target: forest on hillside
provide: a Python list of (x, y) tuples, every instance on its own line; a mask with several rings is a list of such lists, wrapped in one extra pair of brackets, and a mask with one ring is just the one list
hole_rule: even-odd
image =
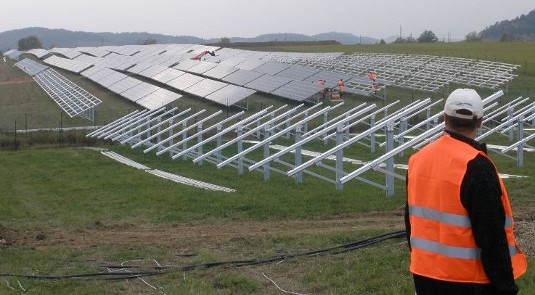
[(535, 41), (535, 10), (533, 10), (526, 15), (522, 15), (512, 20), (506, 20), (498, 22), (486, 28), (480, 32), (481, 39), (491, 41)]

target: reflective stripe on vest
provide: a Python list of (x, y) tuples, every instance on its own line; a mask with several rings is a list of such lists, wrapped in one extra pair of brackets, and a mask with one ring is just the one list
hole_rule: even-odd
[[(455, 247), (443, 245), (439, 243), (413, 237), (410, 238), (411, 243), (411, 247), (434, 253), (442, 255), (448, 257), (452, 258), (465, 259), (480, 259), (481, 253), (481, 249), (477, 248), (471, 248)], [(519, 248), (515, 246), (509, 246), (509, 253), (511, 257), (519, 253), (521, 253)]]
[[(454, 214), (446, 213), (431, 209), (418, 206), (409, 206), (409, 211), (411, 216), (413, 216), (427, 219), (450, 225), (469, 228), (471, 227), (471, 223), (470, 219), (466, 216)], [(511, 227), (513, 223), (513, 219), (510, 217), (506, 217), (505, 224), (506, 229)]]

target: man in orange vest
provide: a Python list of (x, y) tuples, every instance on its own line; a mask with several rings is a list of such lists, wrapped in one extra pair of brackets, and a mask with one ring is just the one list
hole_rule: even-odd
[(407, 204), (405, 212), (405, 219), (411, 259), (410, 270), (413, 275), (417, 295), (434, 294), (518, 294), (518, 288), (514, 281), (527, 271), (526, 258), (516, 243), (513, 231), (513, 216), (506, 190), (493, 162), (486, 154), (486, 146), (475, 141), (476, 133), (482, 123), (483, 103), (476, 91), (472, 89), (457, 89), (450, 94), (446, 101), (444, 109), (445, 130), (442, 136), (413, 155), (409, 160), (407, 176)]

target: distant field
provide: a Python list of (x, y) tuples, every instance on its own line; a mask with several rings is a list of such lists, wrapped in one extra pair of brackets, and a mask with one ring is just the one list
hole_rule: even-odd
[[(284, 294), (374, 294), (387, 295), (414, 294), (411, 277), (408, 271), (408, 250), (404, 236), (364, 247), (369, 239), (385, 234), (403, 231), (404, 180), (395, 179), (395, 195), (388, 199), (382, 190), (360, 181), (350, 181), (341, 192), (331, 183), (305, 175), (301, 184), (283, 174), (272, 173), (270, 181), (264, 181), (262, 173), (246, 171), (242, 176), (232, 167), (217, 168), (209, 162), (199, 166), (190, 160), (172, 159), (106, 141), (94, 141), (89, 144), (114, 151), (147, 167), (206, 182), (235, 189), (234, 193), (211, 191), (173, 182), (121, 164), (92, 149), (72, 147), (87, 144), (80, 141), (87, 133), (83, 131), (43, 132), (16, 135), (24, 144), (16, 151), (7, 151), (1, 144), (13, 142), (13, 128), (22, 129), (102, 125), (134, 110), (136, 106), (82, 77), (61, 72), (104, 101), (97, 109), (97, 122), (67, 118), (44, 92), (22, 72), (8, 64), (0, 62), (0, 204), (0, 294), (252, 294), (267, 295)], [(530, 265), (535, 264), (535, 181), (535, 152), (525, 152), (524, 167), (517, 167), (516, 161), (495, 153), (490, 154), (501, 172), (522, 177), (504, 179), (512, 203), (519, 242), (528, 255)], [(269, 50), (318, 51), (392, 50), (397, 53), (429, 54), (433, 51), (453, 54), (485, 52), (480, 46), (488, 46), (488, 56), (520, 59), (519, 55), (506, 55), (505, 44), (480, 44), (388, 45), (372, 45), (268, 48)], [(346, 97), (347, 109), (363, 102), (383, 105), (398, 98), (403, 104), (426, 97), (443, 98), (447, 93), (426, 93), (392, 88), (387, 101), (355, 96)], [(502, 101), (528, 95), (535, 77), (521, 70)], [(382, 149), (373, 153), (365, 146), (355, 145), (345, 151), (344, 156), (360, 160), (371, 160), (381, 154)], [(281, 105), (288, 103), (272, 96), (256, 95), (250, 101), (250, 114), (270, 105)], [(220, 108), (192, 97), (185, 97), (176, 105), (181, 108), (207, 109), (210, 114)], [(524, 295), (535, 289), (535, 268), (531, 267), (518, 283)], [(306, 149), (322, 151), (331, 147), (321, 142), (313, 142)], [(384, 182), (384, 174), (372, 171), (370, 177), (379, 182)], [(395, 163), (406, 163), (409, 153), (395, 157)], [(343, 169), (350, 171), (358, 166), (349, 163)], [(535, 57), (526, 54), (528, 68)], [(451, 46), (451, 50), (439, 51), (440, 46)], [(484, 95), (495, 90), (481, 90)], [(261, 151), (251, 157), (262, 157)], [(224, 109), (230, 114), (238, 110)], [(523, 51), (524, 43), (516, 45)]]

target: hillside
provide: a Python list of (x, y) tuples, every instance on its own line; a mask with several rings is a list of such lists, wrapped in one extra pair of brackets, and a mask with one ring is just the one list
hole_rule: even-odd
[(7, 31), (0, 34), (0, 51), (4, 52), (10, 49), (18, 49), (18, 40), (31, 36), (37, 36), (45, 48), (60, 47), (79, 47), (88, 46), (90, 47), (110, 45), (116, 46), (132, 44), (140, 44), (149, 39), (153, 39), (160, 43), (176, 43), (180, 44), (184, 43), (201, 44), (203, 39), (191, 36), (172, 36), (159, 34), (143, 33), (115, 33), (103, 32), (99, 33), (75, 31), (71, 31), (63, 29), (52, 29), (36, 27)]
[(481, 31), (481, 37), (483, 40), (496, 41), (535, 41), (535, 10), (533, 10), (526, 15), (522, 15), (512, 20), (506, 20), (498, 22), (488, 27)]
[[(18, 40), (31, 36), (37, 36), (45, 48), (60, 47), (80, 47), (87, 46), (91, 47), (111, 45), (116, 46), (134, 44), (141, 44), (151, 38), (160, 44), (197, 44), (216, 43), (220, 41), (220, 38), (204, 39), (192, 36), (172, 36), (168, 35), (139, 32), (133, 33), (113, 33), (105, 32), (95, 33), (91, 32), (71, 31), (63, 29), (52, 29), (37, 27), (20, 29), (8, 31), (0, 33), (0, 51), (4, 52), (10, 49), (18, 49)], [(288, 42), (311, 41), (320, 41), (333, 40), (343, 44), (371, 44), (379, 42), (379, 40), (367, 37), (358, 37), (352, 34), (346, 33), (330, 32), (309, 36), (301, 34), (289, 33), (282, 33), (266, 34), (251, 38), (233, 37), (229, 38), (231, 43), (244, 42), (257, 42), (280, 41)]]

